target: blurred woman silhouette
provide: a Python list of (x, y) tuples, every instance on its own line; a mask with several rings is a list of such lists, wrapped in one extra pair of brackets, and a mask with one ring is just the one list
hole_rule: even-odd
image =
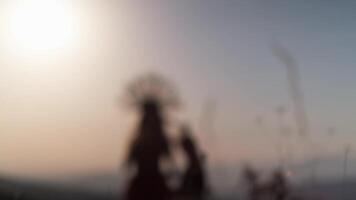
[(129, 88), (130, 94), (139, 110), (140, 117), (140, 121), (138, 126), (136, 135), (129, 148), (128, 163), (135, 168), (135, 173), (130, 182), (126, 195), (126, 200), (166, 200), (170, 198), (171, 194), (163, 174), (160, 169), (160, 161), (165, 157), (170, 157), (169, 144), (164, 127), (163, 111), (167, 106), (172, 104), (173, 95), (172, 91), (161, 77), (154, 75), (150, 75), (137, 80)]

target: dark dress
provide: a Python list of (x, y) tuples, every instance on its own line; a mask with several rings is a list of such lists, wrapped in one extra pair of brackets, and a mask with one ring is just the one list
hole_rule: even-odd
[(161, 151), (159, 146), (151, 146), (148, 148), (143, 148), (147, 145), (138, 145), (135, 149), (132, 156), (133, 162), (135, 162), (137, 167), (137, 173), (130, 182), (127, 194), (127, 200), (166, 200), (170, 198), (170, 193), (167, 185), (163, 175), (159, 170), (159, 155)]

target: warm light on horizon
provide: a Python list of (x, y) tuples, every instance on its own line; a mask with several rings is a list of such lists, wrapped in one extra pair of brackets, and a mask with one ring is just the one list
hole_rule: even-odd
[(11, 3), (6, 16), (6, 21), (10, 46), (15, 49), (16, 52), (21, 51), (25, 52), (27, 54), (32, 54), (38, 52), (64, 50), (70, 49), (76, 40), (78, 27), (77, 20), (69, 5), (66, 5), (66, 1), (42, 0), (31, 0), (27, 1), (15, 1)]

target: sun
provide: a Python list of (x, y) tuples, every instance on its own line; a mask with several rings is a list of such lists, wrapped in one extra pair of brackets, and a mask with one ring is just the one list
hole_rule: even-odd
[(51, 51), (69, 48), (73, 43), (78, 32), (78, 28), (76, 19), (72, 9), (68, 4), (68, 1), (58, 0), (27, 0), (19, 1), (15, 0), (10, 6), (8, 10), (7, 22), (9, 41), (16, 50), (24, 50), (28, 52), (45, 51)]

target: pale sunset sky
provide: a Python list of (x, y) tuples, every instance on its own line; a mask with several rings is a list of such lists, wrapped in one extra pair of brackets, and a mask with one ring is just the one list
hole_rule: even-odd
[[(274, 54), (272, 48), (276, 42), (287, 48), (298, 62), (310, 126), (310, 140), (323, 153), (331, 156), (341, 154), (343, 145), (355, 141), (356, 101), (356, 55), (356, 1), (309, 0), (225, 0), (186, 0), (174, 1), (156, 0), (152, 1), (70, 0), (47, 1), (41, 0), (0, 0), (0, 173), (34, 177), (48, 175), (117, 170), (122, 161), (127, 143), (134, 127), (132, 123), (132, 112), (124, 107), (120, 100), (127, 82), (142, 73), (154, 71), (162, 74), (176, 84), (184, 104), (179, 112), (179, 118), (191, 123), (202, 146), (209, 154), (218, 154), (220, 164), (236, 165), (246, 161), (261, 161), (276, 162), (276, 146), (281, 141), (277, 139), (278, 123), (275, 108), (282, 105), (287, 108), (285, 123), (290, 127), (292, 136), (297, 140), (285, 67)], [(216, 102), (213, 117), (214, 136), (202, 132), (202, 113), (207, 102)], [(328, 128), (334, 128), (337, 132), (330, 138), (327, 134)], [(259, 126), (256, 122), (257, 116), (263, 119)], [(214, 144), (208, 142), (213, 136), (216, 140)], [(299, 149), (299, 144), (294, 144), (294, 148)]]

